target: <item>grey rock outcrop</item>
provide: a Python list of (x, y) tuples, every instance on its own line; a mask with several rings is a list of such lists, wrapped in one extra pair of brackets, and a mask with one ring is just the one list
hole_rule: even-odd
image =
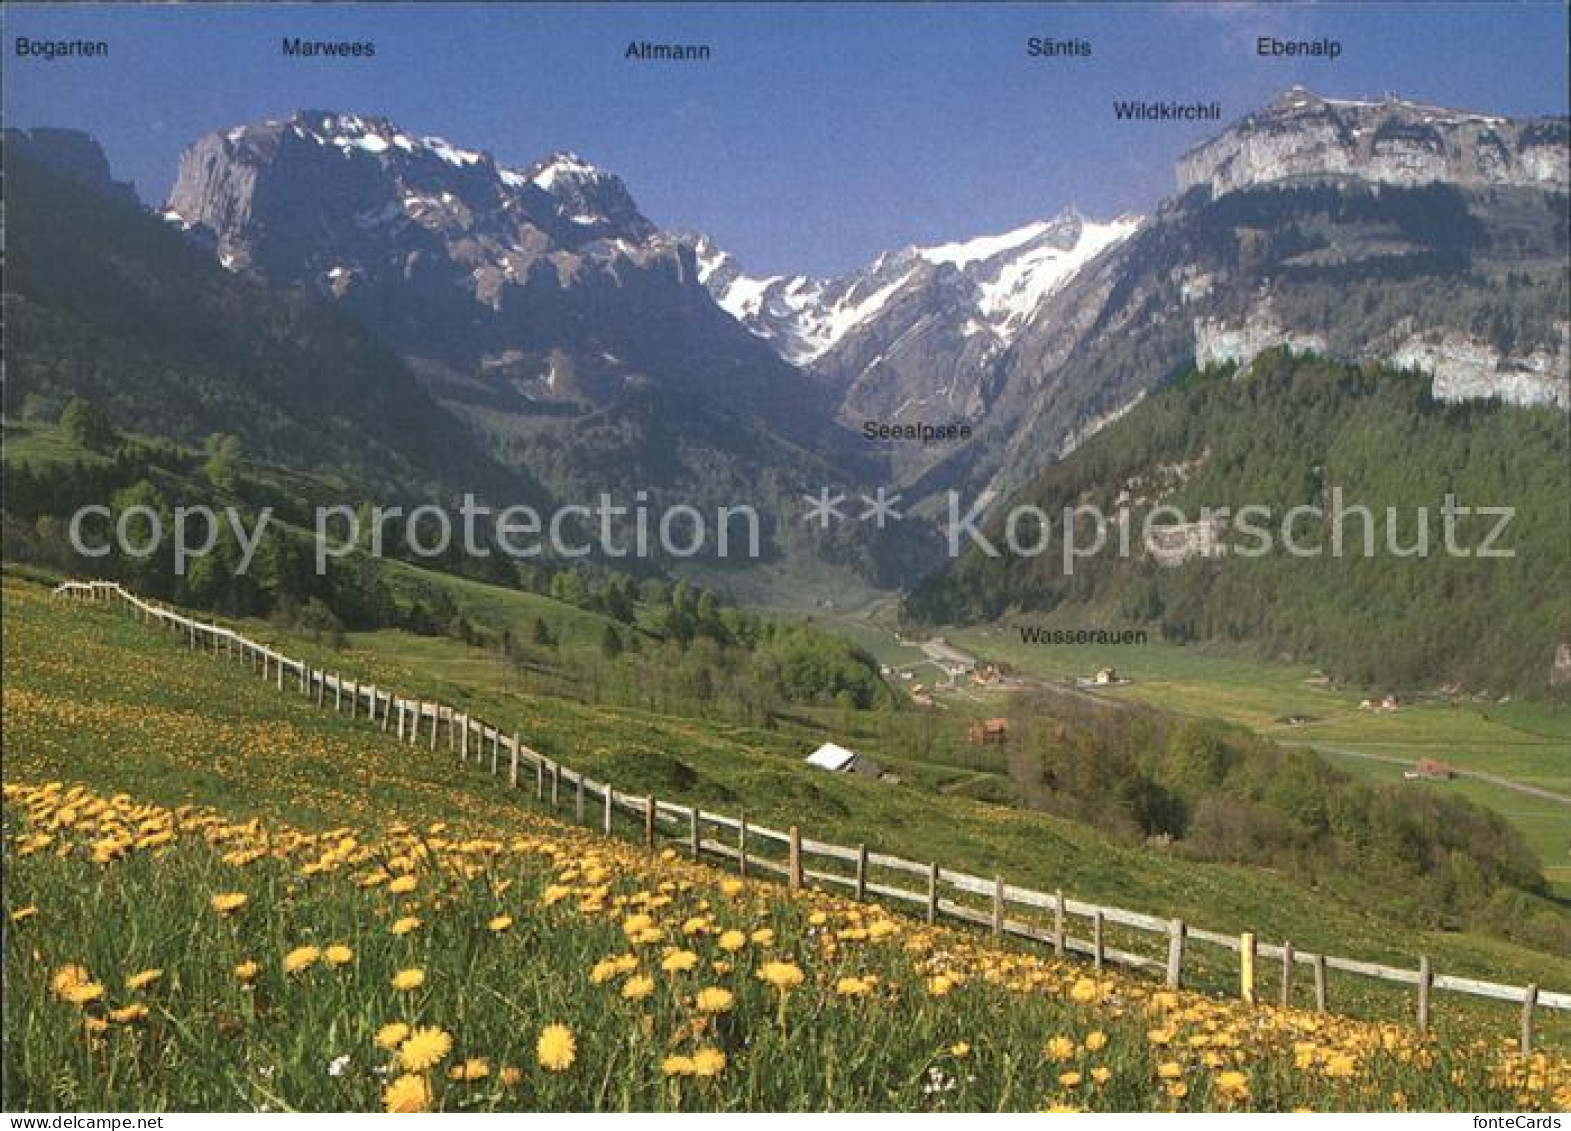
[(1215, 138), (1188, 151), (1178, 162), (1177, 177), (1181, 192), (1204, 185), (1216, 196), (1247, 187), (1293, 179), (1346, 176), (1377, 183), (1411, 186), (1441, 182), (1469, 187), (1508, 186), (1565, 190), (1571, 185), (1567, 121), (1563, 118), (1516, 120), (1425, 105), (1390, 96), (1380, 101), (1328, 99), (1296, 86)]

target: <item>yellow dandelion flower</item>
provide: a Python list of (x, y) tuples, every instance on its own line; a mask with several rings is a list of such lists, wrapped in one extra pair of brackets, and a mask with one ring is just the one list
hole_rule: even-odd
[(1098, 1002), (1102, 995), (1101, 988), (1094, 980), (1082, 977), (1076, 980), (1070, 990), (1070, 999), (1078, 1003), (1087, 1004)]
[(240, 909), (248, 902), (249, 896), (242, 892), (229, 892), (216, 894), (211, 899), (211, 905), (214, 911), (221, 915), (228, 915)]
[(752, 932), (750, 938), (753, 943), (759, 946), (764, 947), (772, 946), (775, 941), (775, 934), (773, 930), (769, 928), (761, 928)]
[(418, 882), (415, 876), (406, 874), (395, 878), (387, 886), (387, 891), (392, 894), (399, 895), (409, 893), (415, 890)]
[(1219, 1094), (1230, 1101), (1240, 1101), (1247, 1100), (1250, 1095), (1249, 1079), (1245, 1073), (1235, 1070), (1223, 1071), (1216, 1077), (1214, 1085)]
[(513, 925), (514, 921), (513, 917), (504, 914), (493, 917), (489, 920), (487, 925), (488, 929), (494, 933), (501, 933), (510, 929)]
[(708, 1014), (722, 1014), (731, 1010), (736, 999), (731, 991), (722, 987), (706, 987), (698, 992), (695, 998), (695, 1005), (700, 1012)]
[(1157, 1069), (1158, 1077), (1165, 1080), (1175, 1080), (1182, 1076), (1183, 1072), (1181, 1065), (1173, 1061), (1167, 1061), (1160, 1064)]
[(321, 950), (317, 947), (310, 944), (292, 949), (285, 957), (283, 963), (285, 973), (291, 975), (303, 972), (315, 964), (321, 958)]
[(160, 979), (163, 974), (162, 969), (145, 969), (126, 978), (124, 983), (127, 990), (133, 992), (137, 992), (144, 989)]
[(430, 1086), (424, 1077), (416, 1074), (406, 1074), (398, 1077), (389, 1084), (383, 1094), (384, 1110), (389, 1113), (419, 1113), (428, 1110), (431, 1102)]
[(490, 1067), (488, 1061), (484, 1058), (469, 1058), (459, 1065), (452, 1066), (448, 1071), (448, 1078), (459, 1081), (474, 1081), (486, 1078), (490, 1075)]
[(38, 912), (37, 904), (30, 904), (19, 908), (11, 912), (10, 918), (13, 923), (21, 923), (35, 916)]
[(930, 995), (937, 997), (947, 996), (958, 984), (952, 976), (945, 974), (939, 974), (928, 979), (925, 985)]
[(950, 1048), (951, 1055), (957, 1058), (964, 1058), (970, 1055), (971, 1048), (970, 1044), (964, 1041), (960, 1041), (953, 1044)]
[(1104, 1084), (1111, 1078), (1112, 1074), (1111, 1070), (1105, 1066), (1099, 1065), (1091, 1070), (1091, 1075), (1094, 1081), (1099, 1085)]
[(758, 970), (757, 975), (760, 979), (783, 993), (801, 985), (804, 980), (803, 970), (791, 963), (778, 961), (771, 961), (766, 963)]
[(64, 999), (68, 991), (78, 985), (91, 982), (91, 976), (85, 967), (74, 964), (68, 964), (59, 968), (51, 978), (51, 991), (58, 997)]
[(571, 1029), (559, 1023), (554, 1023), (546, 1027), (538, 1037), (536, 1051), (538, 1061), (543, 1068), (553, 1072), (563, 1072), (570, 1068), (576, 1059), (576, 1040)]
[(127, 1024), (144, 1020), (149, 1016), (149, 1010), (145, 1003), (130, 1003), (122, 1008), (109, 1011), (108, 1018), (115, 1023)]
[(1046, 1047), (1046, 1054), (1049, 1059), (1056, 1061), (1062, 1061), (1072, 1058), (1076, 1051), (1076, 1043), (1072, 1038), (1062, 1035), (1058, 1035), (1049, 1040)]
[(742, 931), (733, 929), (723, 932), (717, 941), (718, 947), (723, 951), (730, 953), (735, 953), (747, 945), (747, 937)]
[(665, 1057), (662, 1063), (662, 1073), (667, 1076), (684, 1076), (693, 1075), (694, 1065), (692, 1058), (684, 1055), (673, 1055)]
[(390, 929), (392, 934), (401, 937), (410, 933), (419, 928), (422, 920), (414, 916), (406, 916), (398, 919), (392, 924)]
[(515, 1088), (522, 1082), (523, 1074), (521, 1068), (514, 1066), (507, 1066), (502, 1069), (499, 1075), (500, 1083), (507, 1088)]
[(323, 958), (327, 965), (334, 967), (345, 965), (352, 961), (354, 957), (354, 952), (349, 946), (342, 944), (333, 944), (324, 949)]
[(627, 979), (622, 987), (621, 996), (626, 1000), (636, 1002), (648, 997), (653, 991), (655, 987), (654, 979), (646, 975), (637, 975)]
[(109, 1023), (105, 1018), (92, 1015), (83, 1016), (82, 1024), (84, 1031), (90, 1035), (96, 1036), (108, 1031)]
[(1103, 1031), (1094, 1030), (1085, 1037), (1084, 1044), (1087, 1050), (1094, 1053), (1102, 1050), (1108, 1043), (1107, 1035)]
[(842, 997), (858, 997), (865, 996), (871, 992), (872, 986), (866, 979), (859, 977), (840, 977), (835, 984), (835, 993)]
[(744, 881), (734, 878), (726, 878), (720, 882), (720, 892), (728, 898), (734, 898), (745, 892), (746, 886)]
[(391, 979), (392, 988), (396, 991), (403, 992), (413, 991), (423, 986), (426, 980), (425, 972), (419, 968), (409, 968), (397, 972)]
[(1079, 1086), (1082, 1081), (1082, 1074), (1077, 1071), (1067, 1071), (1059, 1075), (1059, 1080), (1060, 1086), (1067, 1089), (1071, 1089)]
[(397, 1050), (410, 1033), (410, 1026), (403, 1022), (391, 1022), (379, 1028), (374, 1038), (374, 1043), (381, 1048), (389, 1050)]
[(725, 1053), (717, 1048), (705, 1047), (694, 1053), (691, 1060), (693, 1076), (704, 1078), (712, 1078), (719, 1075), (726, 1068), (727, 1059)]
[(698, 965), (698, 955), (690, 950), (673, 950), (664, 957), (661, 963), (661, 969), (668, 974), (684, 973), (692, 970)]
[(451, 1037), (443, 1029), (432, 1026), (422, 1026), (411, 1031), (399, 1047), (397, 1061), (406, 1072), (416, 1073), (428, 1071), (447, 1057), (451, 1050)]
[(260, 973), (260, 966), (256, 961), (248, 959), (236, 965), (233, 972), (235, 979), (243, 984), (248, 984), (254, 981)]

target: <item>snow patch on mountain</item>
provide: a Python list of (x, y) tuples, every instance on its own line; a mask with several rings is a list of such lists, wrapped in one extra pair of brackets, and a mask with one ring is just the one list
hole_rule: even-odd
[(812, 365), (897, 305), (903, 291), (947, 281), (933, 273), (951, 273), (954, 286), (935, 286), (935, 293), (959, 297), (952, 314), (959, 337), (989, 336), (992, 353), (1005, 347), (1048, 297), (1065, 285), (1092, 259), (1135, 233), (1143, 220), (1128, 215), (1103, 223), (1088, 221), (1072, 209), (1049, 221), (1037, 221), (1003, 233), (883, 254), (862, 270), (828, 280), (802, 275), (748, 276), (731, 256), (702, 235), (691, 237), (701, 280), (725, 309), (757, 335), (770, 341), (785, 359), (797, 365)]

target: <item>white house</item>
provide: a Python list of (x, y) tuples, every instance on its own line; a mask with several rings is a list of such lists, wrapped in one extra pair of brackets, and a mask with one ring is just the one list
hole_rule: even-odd
[(806, 758), (806, 763), (833, 772), (850, 772), (856, 769), (859, 757), (855, 752), (830, 742), (826, 742)]

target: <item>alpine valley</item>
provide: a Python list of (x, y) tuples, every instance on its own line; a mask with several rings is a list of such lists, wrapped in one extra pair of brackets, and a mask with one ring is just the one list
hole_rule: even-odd
[[(403, 478), (450, 492), (481, 481), (493, 497), (513, 490), (573, 501), (633, 492), (702, 509), (747, 502), (763, 517), (762, 561), (667, 561), (739, 596), (794, 605), (910, 588), (948, 563), (939, 524), (948, 495), (1041, 495), (1032, 483), (1180, 374), (1223, 365), (1245, 372), (1258, 355), (1276, 349), (1421, 372), (1427, 403), (1475, 403), (1563, 415), (1571, 407), (1565, 118), (1517, 121), (1390, 98), (1378, 102), (1325, 98), (1296, 87), (1180, 158), (1175, 193), (1152, 216), (1101, 216), (1072, 209), (996, 234), (883, 252), (864, 268), (836, 278), (758, 277), (701, 232), (663, 230), (641, 213), (628, 186), (585, 158), (560, 151), (521, 168), (499, 164), (487, 151), (415, 134), (382, 117), (305, 110), (279, 120), (239, 123), (192, 141), (156, 219), (137, 209), (91, 139), (63, 131), (8, 136), (8, 149), (94, 192), (129, 237), (151, 247), (155, 222), (258, 296), (311, 308), (364, 334), (365, 442), (379, 436)], [(802, 496), (880, 487), (901, 498), (904, 522), (879, 530), (801, 523)], [(104, 393), (89, 364), (46, 365), (24, 354), (11, 395), (47, 405)], [(162, 396), (157, 426), (120, 392), (126, 423), (181, 438), (203, 435), (201, 402)], [(23, 197), (21, 219), (41, 229), (80, 230), (80, 193)], [(84, 241), (69, 264), (85, 278), (124, 276), (125, 253), (111, 241)], [(61, 315), (44, 266), (15, 273), (6, 302)], [(370, 420), (375, 397), (396, 397), (420, 422), (410, 428)], [(420, 452), (432, 442), (455, 467), (453, 451), (488, 470), (440, 475)], [(1031, 606), (1027, 593), (1001, 589), (986, 601), (987, 614)], [(168, 251), (159, 268), (195, 279), (210, 268)], [(71, 311), (101, 337), (117, 332), (104, 310)], [(968, 602), (924, 600), (926, 614), (960, 614)]]

